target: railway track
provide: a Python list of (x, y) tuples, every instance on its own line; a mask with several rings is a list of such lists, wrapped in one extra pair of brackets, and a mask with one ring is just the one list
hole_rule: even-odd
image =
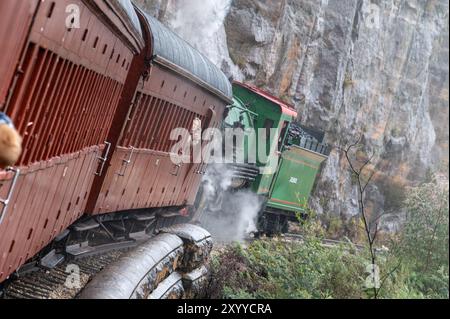
[(64, 262), (53, 269), (49, 270), (41, 268), (18, 277), (7, 286), (4, 292), (4, 299), (73, 299), (79, 294), (88, 282), (106, 267), (119, 259), (128, 249), (115, 250), (99, 255), (86, 256)]
[(154, 223), (155, 227), (152, 232), (147, 235), (143, 235), (138, 238), (107, 243), (96, 246), (90, 246), (84, 247), (82, 241), (78, 244), (73, 243), (69, 246), (66, 246), (63, 259), (51, 266), (44, 266), (38, 262), (33, 262), (25, 266), (19, 271), (15, 273), (13, 277), (4, 287), (3, 292), (0, 289), (0, 299), (72, 299), (77, 297), (78, 295), (91, 280), (105, 268), (120, 259), (122, 255), (154, 238), (160, 228), (171, 225), (177, 222), (177, 218), (161, 218)]
[[(93, 247), (75, 255), (67, 253), (65, 259), (54, 265), (51, 269), (44, 267), (41, 263), (31, 264), (15, 275), (3, 289), (3, 294), (0, 299), (128, 299), (151, 299), (152, 295), (146, 296), (151, 292), (171, 274), (177, 272), (188, 277), (196, 273), (207, 259), (212, 248), (211, 234), (199, 227), (191, 224), (176, 224), (174, 219), (168, 221), (164, 227), (160, 227), (151, 234), (142, 239), (131, 242), (121, 242), (105, 244)], [(186, 290), (187, 294), (195, 295), (195, 285)], [(198, 279), (194, 278), (190, 280), (192, 285)]]
[[(351, 246), (356, 249), (360, 251), (361, 251), (368, 248), (365, 246), (353, 243), (350, 240), (342, 241), (327, 239), (322, 239), (322, 245), (323, 247), (332, 248), (340, 246)], [(303, 235), (290, 233), (285, 233), (280, 236), (279, 239), (288, 242), (297, 242), (301, 243), (304, 242), (305, 238)], [(377, 248), (374, 250), (378, 253), (385, 253), (386, 249), (381, 248)], [(257, 239), (253, 238), (251, 238), (247, 239), (248, 242), (252, 242)]]
[[(351, 245), (360, 250), (364, 249), (365, 248), (363, 245), (359, 245), (354, 243), (349, 240), (345, 241), (341, 241), (328, 239), (323, 239), (321, 243), (325, 246), (332, 247), (343, 245)], [(282, 235), (282, 239), (283, 238), (287, 240), (297, 241), (301, 242), (304, 241), (304, 236), (299, 234), (298, 234), (287, 233)]]

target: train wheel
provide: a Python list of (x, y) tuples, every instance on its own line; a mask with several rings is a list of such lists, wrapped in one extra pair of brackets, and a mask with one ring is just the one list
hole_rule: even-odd
[(259, 224), (259, 229), (260, 235), (264, 234), (270, 237), (276, 236), (288, 232), (289, 228), (288, 219), (287, 217), (279, 214), (265, 213), (261, 218)]

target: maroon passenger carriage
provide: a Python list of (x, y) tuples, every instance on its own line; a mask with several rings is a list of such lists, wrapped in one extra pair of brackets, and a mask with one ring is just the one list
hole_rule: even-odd
[[(224, 74), (194, 49), (155, 20), (133, 7), (129, 0), (22, 0), (1, 0), (0, 5), (0, 44), (3, 52), (0, 58), (0, 110), (10, 115), (24, 139), (22, 156), (17, 166), (0, 172), (0, 284), (26, 264), (39, 264), (41, 257), (52, 251), (68, 256), (78, 254), (114, 243), (130, 244), (151, 235), (155, 228), (186, 213), (195, 200), (205, 163), (176, 166), (170, 159), (169, 152), (174, 142), (168, 139), (171, 129), (179, 127), (190, 129), (195, 119), (201, 119), (203, 128), (219, 126), (226, 106), (232, 99), (231, 86)], [(80, 8), (80, 28), (66, 28), (68, 4)]]

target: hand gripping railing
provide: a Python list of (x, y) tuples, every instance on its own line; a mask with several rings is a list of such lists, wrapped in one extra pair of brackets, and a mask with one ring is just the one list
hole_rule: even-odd
[(1, 225), (6, 215), (8, 207), (15, 189), (18, 179), (20, 175), (20, 169), (8, 168), (5, 170), (8, 171), (15, 172), (15, 174), (9, 190), (6, 199), (0, 199), (0, 203), (2, 207), (0, 211), (0, 225)]

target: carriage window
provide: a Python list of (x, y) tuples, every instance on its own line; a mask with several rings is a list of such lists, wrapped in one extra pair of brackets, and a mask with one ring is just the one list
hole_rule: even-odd
[(271, 130), (274, 126), (274, 121), (269, 119), (266, 119), (264, 123), (264, 127), (266, 134), (266, 141), (269, 142), (270, 142), (270, 138)]
[(278, 143), (278, 150), (281, 151), (283, 147), (283, 143), (285, 139), (288, 127), (289, 127), (289, 123), (288, 121), (284, 121), (282, 129), (280, 135)]
[(275, 128), (274, 127), (274, 121), (269, 119), (266, 119), (264, 123), (264, 127), (266, 135), (266, 154), (269, 155), (270, 153), (272, 143), (271, 138), (271, 129)]

